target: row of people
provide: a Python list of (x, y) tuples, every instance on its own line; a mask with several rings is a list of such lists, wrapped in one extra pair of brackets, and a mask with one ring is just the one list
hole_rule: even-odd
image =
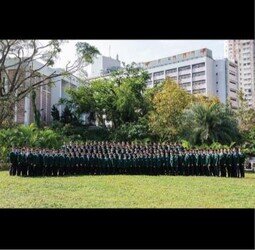
[(149, 154), (168, 153), (172, 150), (179, 151), (183, 151), (184, 149), (182, 145), (178, 143), (146, 143), (144, 144), (136, 142), (112, 142), (104, 141), (100, 142), (92, 141), (93, 142), (79, 143), (70, 143), (67, 145), (63, 145), (62, 149), (66, 152), (83, 153), (87, 153), (118, 154), (141, 154), (139, 153), (145, 154)]
[(74, 151), (68, 150), (66, 146), (63, 150), (35, 149), (26, 148), (18, 149), (13, 149), (10, 155), (10, 175), (35, 176), (46, 176), (92, 174), (137, 174), (160, 175), (187, 175), (233, 177), (244, 177), (244, 168), (245, 156), (240, 149), (228, 150), (224, 149), (218, 150), (174, 150), (162, 149), (156, 153), (150, 153), (150, 150), (142, 150), (129, 153), (115, 153), (107, 150), (102, 153), (86, 152), (78, 149)]

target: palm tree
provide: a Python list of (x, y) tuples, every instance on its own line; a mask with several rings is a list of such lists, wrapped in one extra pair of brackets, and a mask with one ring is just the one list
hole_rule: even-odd
[(210, 144), (214, 142), (218, 142), (224, 144), (228, 144), (234, 141), (238, 138), (239, 134), (238, 128), (237, 121), (234, 116), (232, 111), (227, 107), (222, 104), (218, 103), (214, 103), (210, 105), (204, 104), (196, 104), (192, 105), (189, 109), (185, 111), (184, 116), (184, 136), (188, 139), (190, 143), (195, 144)]

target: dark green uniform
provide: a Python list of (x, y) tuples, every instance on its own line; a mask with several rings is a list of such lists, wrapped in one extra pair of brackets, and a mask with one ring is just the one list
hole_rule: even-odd
[(219, 164), (220, 176), (222, 177), (226, 177), (226, 159), (227, 157), (225, 153), (224, 152), (220, 152), (219, 155)]
[(238, 176), (242, 177), (243, 179), (245, 176), (244, 165), (246, 156), (245, 155), (244, 153), (240, 152), (238, 154)]
[(10, 175), (16, 175), (17, 170), (18, 166), (18, 157), (17, 153), (16, 153), (12, 151), (13, 152), (10, 152), (9, 156), (10, 162), (11, 166), (10, 164), (10, 169), (9, 171)]

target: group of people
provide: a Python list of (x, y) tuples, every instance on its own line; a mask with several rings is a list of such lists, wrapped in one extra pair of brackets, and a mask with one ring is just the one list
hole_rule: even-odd
[(240, 149), (222, 149), (218, 150), (204, 149), (194, 149), (188, 150), (184, 149), (182, 145), (177, 143), (148, 143), (110, 142), (106, 141), (98, 142), (93, 141), (80, 144), (76, 143), (72, 143), (65, 145), (59, 150), (52, 149), (32, 148), (13, 148), (10, 154), (10, 175), (27, 176), (53, 176), (76, 175), (107, 175), (105, 174), (166, 175), (205, 176), (238, 177), (245, 177), (244, 168), (245, 156)]

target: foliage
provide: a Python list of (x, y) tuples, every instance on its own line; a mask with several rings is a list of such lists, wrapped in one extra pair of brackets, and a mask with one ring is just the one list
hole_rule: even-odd
[(60, 120), (60, 116), (59, 111), (55, 105), (52, 106), (51, 115), (53, 119), (53, 121), (59, 121)]
[(183, 119), (184, 126), (183, 131), (184, 138), (187, 138), (189, 142), (193, 145), (198, 145), (205, 144), (209, 145), (215, 142), (218, 142), (224, 144), (229, 144), (234, 141), (238, 140), (239, 136), (239, 130), (238, 132), (237, 122), (232, 111), (224, 105), (218, 103), (214, 103), (210, 105), (202, 104), (194, 104), (184, 112)]
[(72, 113), (69, 107), (67, 106), (66, 105), (62, 113), (61, 118), (61, 122), (65, 124), (72, 123), (73, 119), (74, 118)]
[(58, 123), (54, 128), (55, 131), (60, 134), (63, 135), (64, 138), (68, 138), (69, 141), (81, 141), (94, 140), (98, 141), (107, 140), (109, 139), (109, 132), (107, 129), (100, 127), (86, 125), (82, 125), (80, 124), (79, 126), (71, 124), (66, 124)]
[(159, 87), (154, 95), (152, 95), (153, 110), (150, 112), (149, 119), (149, 123), (150, 129), (152, 133), (158, 135), (161, 140), (170, 140), (175, 141), (180, 133), (181, 127), (181, 123), (182, 113), (185, 108), (191, 103), (192, 99), (191, 94), (188, 93), (172, 80), (169, 78), (167, 78), (160, 87)]
[(64, 101), (71, 104), (73, 109), (79, 114), (86, 113), (90, 113), (91, 120), (96, 119), (100, 126), (105, 127), (108, 121), (112, 124), (113, 128), (117, 128), (125, 123), (137, 122), (140, 117), (145, 115), (148, 111), (148, 104), (144, 94), (146, 87), (146, 82), (148, 78), (148, 73), (132, 64), (127, 66), (123, 69), (112, 72), (110, 78), (99, 79), (95, 80), (89, 84), (85, 84), (76, 89), (69, 89), (67, 92), (70, 98)]
[(238, 106), (237, 112), (236, 114), (239, 121), (239, 128), (242, 133), (244, 133), (248, 131), (252, 128), (254, 127), (255, 121), (255, 111), (253, 108), (249, 108), (248, 104), (244, 97), (244, 93), (241, 91), (239, 91), (238, 94), (239, 108)]
[(29, 126), (22, 125), (12, 128), (4, 129), (0, 130), (0, 158), (5, 162), (7, 158), (7, 154), (12, 146), (21, 147), (28, 146), (26, 147), (59, 148), (66, 139), (66, 138), (56, 132), (52, 130), (47, 128), (43, 129), (38, 129), (34, 123)]
[(243, 149), (245, 152), (254, 156), (255, 154), (255, 124), (250, 130), (243, 133), (244, 142), (242, 146), (243, 146)]
[(139, 140), (141, 141), (145, 139), (148, 139), (149, 133), (148, 129), (148, 125), (146, 119), (140, 119), (139, 122), (135, 123), (126, 123), (122, 125), (113, 131), (111, 135), (111, 138), (116, 141), (130, 141)]

